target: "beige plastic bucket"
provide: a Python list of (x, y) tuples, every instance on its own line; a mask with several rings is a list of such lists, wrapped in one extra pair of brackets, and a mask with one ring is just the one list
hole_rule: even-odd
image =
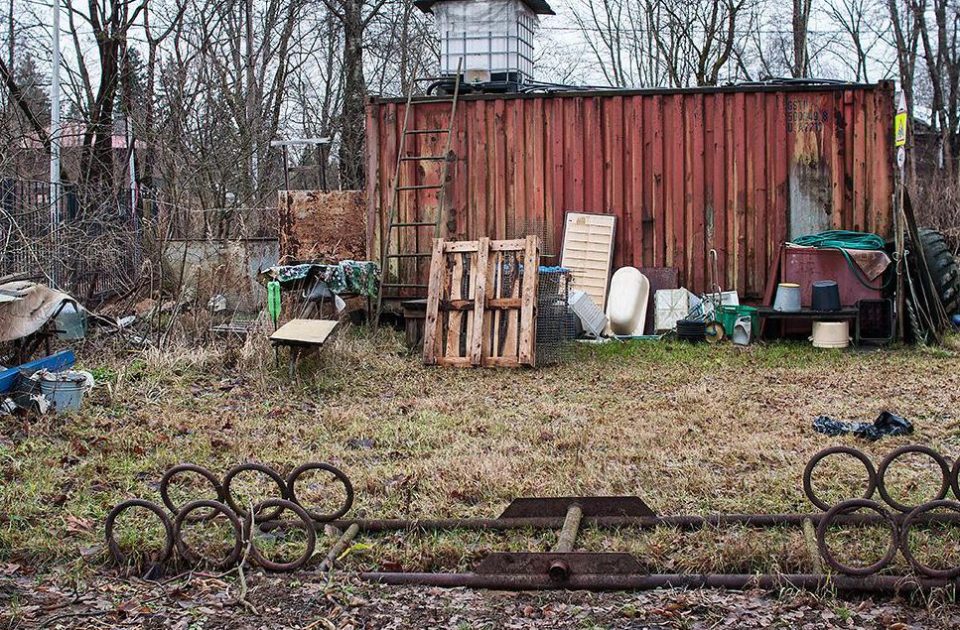
[(814, 321), (812, 327), (813, 333), (810, 339), (814, 347), (821, 348), (846, 348), (850, 345), (849, 328), (849, 321), (832, 322)]

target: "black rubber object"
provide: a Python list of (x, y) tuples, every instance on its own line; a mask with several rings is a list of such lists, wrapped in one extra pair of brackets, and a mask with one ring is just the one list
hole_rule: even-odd
[(948, 314), (960, 313), (960, 270), (956, 259), (942, 234), (938, 231), (926, 228), (918, 229), (922, 252), (938, 294)]
[[(898, 547), (898, 526), (889, 513), (877, 502), (865, 499), (852, 499), (838, 504), (829, 510), (820, 522), (816, 531), (816, 540), (819, 552), (822, 558), (833, 569), (843, 574), (857, 576), (868, 576), (877, 573), (889, 564), (896, 554)], [(891, 540), (887, 550), (883, 557), (875, 563), (865, 566), (851, 566), (840, 563), (831, 553), (826, 543), (826, 536), (828, 528), (838, 515), (851, 513), (859, 508), (865, 508), (873, 510), (879, 514), (889, 523), (891, 532)]]
[(108, 549), (117, 564), (124, 564), (127, 558), (120, 549), (113, 535), (116, 520), (121, 513), (133, 507), (142, 507), (152, 512), (160, 519), (165, 531), (165, 541), (156, 563), (163, 563), (170, 557), (174, 544), (173, 528), (170, 519), (160, 506), (150, 501), (139, 499), (131, 499), (122, 502), (113, 508), (105, 519), (105, 540)]
[[(339, 469), (329, 464), (319, 463), (306, 463), (294, 469), (287, 477), (286, 482), (289, 500), (303, 508), (312, 519), (319, 522), (329, 522), (343, 517), (351, 508), (354, 500), (354, 490), (348, 477)], [(329, 472), (345, 487), (345, 499), (339, 510), (330, 514), (323, 514), (315, 512), (303, 505), (296, 495), (296, 480), (307, 471), (319, 470)]]
[(273, 507), (278, 515), (287, 510), (292, 511), (302, 521), (307, 537), (306, 544), (303, 554), (289, 562), (275, 562), (264, 556), (253, 543), (252, 519), (244, 518), (244, 539), (250, 542), (251, 556), (254, 562), (266, 570), (276, 572), (289, 572), (300, 568), (310, 560), (314, 553), (316, 541), (316, 533), (313, 521), (308, 513), (301, 507), (295, 503), (284, 499), (268, 499), (256, 505), (253, 512), (258, 514), (263, 508)]
[(858, 459), (866, 468), (868, 476), (868, 481), (866, 490), (861, 498), (867, 500), (871, 498), (877, 488), (878, 482), (877, 472), (872, 462), (863, 452), (853, 448), (844, 446), (834, 446), (822, 450), (814, 455), (808, 462), (804, 470), (802, 479), (804, 492), (810, 502), (815, 506), (824, 511), (829, 511), (834, 507), (824, 502), (815, 495), (812, 486), (812, 474), (814, 469), (820, 461), (830, 455), (837, 454), (846, 454)]
[(931, 457), (940, 467), (942, 476), (941, 487), (937, 494), (929, 501), (937, 501), (945, 498), (950, 489), (951, 474), (950, 469), (942, 456), (931, 448), (920, 445), (907, 445), (898, 448), (887, 455), (882, 461), (878, 469), (877, 478), (877, 485), (879, 492), (885, 503), (895, 510), (905, 513), (913, 511), (918, 506), (911, 506), (898, 502), (889, 495), (885, 483), (885, 475), (892, 462), (902, 455), (909, 453), (919, 453)]
[[(183, 559), (192, 564), (201, 564), (218, 569), (226, 569), (235, 565), (239, 560), (243, 551), (243, 527), (238, 517), (228, 506), (216, 501), (208, 500), (196, 500), (183, 506), (175, 518), (173, 533), (178, 552)], [(210, 558), (193, 550), (182, 537), (182, 527), (184, 522), (190, 520), (188, 516), (192, 511), (208, 507), (213, 515), (222, 514), (228, 519), (233, 527), (235, 540), (233, 548), (227, 556), (219, 560)], [(203, 520), (207, 520), (211, 517), (204, 517)]]
[[(245, 471), (255, 471), (270, 477), (277, 485), (280, 491), (279, 499), (287, 499), (289, 495), (286, 483), (279, 473), (270, 467), (257, 463), (244, 463), (236, 466), (229, 470), (224, 477), (222, 484), (223, 494), (227, 504), (242, 520), (247, 518), (248, 512), (235, 502), (230, 491), (230, 485), (234, 477), (238, 474)], [(275, 520), (284, 509), (279, 507), (268, 514), (259, 515), (259, 510), (254, 510), (254, 519), (256, 523)]]
[[(171, 513), (176, 517), (181, 509), (174, 504), (169, 496), (169, 485), (173, 477), (182, 473), (195, 473), (210, 482), (216, 493), (216, 501), (223, 503), (224, 499), (223, 488), (218, 478), (208, 469), (198, 465), (186, 463), (174, 466), (165, 472), (160, 482), (159, 491), (163, 503)], [(217, 511), (211, 510), (209, 514), (205, 515), (192, 516), (190, 520), (206, 520), (216, 516)]]
[(917, 572), (923, 575), (936, 578), (953, 578), (960, 577), (960, 565), (945, 569), (938, 569), (924, 565), (917, 560), (912, 553), (909, 543), (909, 529), (917, 517), (924, 513), (937, 509), (945, 508), (960, 513), (960, 503), (947, 500), (939, 500), (926, 503), (914, 509), (901, 521), (900, 530), (900, 548), (903, 555)]

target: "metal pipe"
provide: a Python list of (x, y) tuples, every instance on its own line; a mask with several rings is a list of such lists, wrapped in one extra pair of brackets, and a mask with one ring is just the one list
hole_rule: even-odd
[[(555, 553), (569, 553), (573, 550), (580, 527), (583, 513), (580, 505), (573, 503), (568, 508), (560, 534), (557, 541), (552, 550)], [(566, 560), (558, 558), (552, 561), (548, 569), (548, 574), (553, 581), (562, 581), (568, 579), (570, 574), (570, 568)]]
[(909, 576), (876, 576), (860, 577), (820, 574), (655, 574), (609, 575), (605, 574), (571, 575), (566, 581), (558, 582), (544, 575), (486, 575), (471, 573), (371, 573), (359, 573), (360, 579), (392, 585), (420, 585), (425, 586), (481, 588), (501, 590), (540, 590), (557, 589), (580, 590), (646, 590), (664, 588), (721, 588), (739, 590), (754, 588), (770, 590), (786, 587), (808, 590), (831, 588), (844, 591), (891, 593), (907, 593), (945, 587), (960, 588), (960, 580), (920, 578)]
[[(691, 529), (737, 525), (756, 527), (801, 526), (808, 518), (815, 526), (824, 517), (824, 513), (788, 513), (784, 514), (718, 514), (702, 516), (688, 515), (657, 517), (582, 517), (581, 527), (613, 528), (622, 527), (653, 528), (663, 526)], [(523, 517), (517, 518), (426, 519), (353, 519), (332, 521), (328, 524), (343, 529), (357, 523), (362, 532), (379, 532), (415, 529), (431, 530), (444, 529), (479, 530), (543, 529), (556, 529), (562, 527), (565, 519), (553, 517)], [(850, 514), (838, 516), (833, 522), (839, 525), (846, 524), (862, 525), (883, 523), (884, 519), (876, 514)], [(960, 514), (937, 514), (924, 520), (928, 522), (960, 523)], [(895, 520), (901, 520), (903, 515), (894, 515)]]
[(552, 550), (554, 553), (567, 553), (572, 551), (579, 531), (582, 517), (582, 510), (580, 506), (576, 504), (569, 505), (564, 521), (563, 526), (557, 541)]

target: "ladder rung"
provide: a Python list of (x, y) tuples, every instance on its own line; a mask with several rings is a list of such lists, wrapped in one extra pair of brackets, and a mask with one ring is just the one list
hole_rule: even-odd
[(443, 161), (447, 159), (446, 156), (403, 156), (400, 161)]
[(395, 223), (390, 226), (394, 228), (399, 227), (403, 227), (426, 226), (435, 226), (438, 224), (435, 222), (411, 222)]
[(437, 189), (442, 188), (442, 184), (434, 184), (432, 185), (421, 185), (405, 186), (401, 186), (397, 187), (397, 191), (416, 190), (420, 190)]
[[(408, 130), (404, 133), (412, 135), (426, 134), (443, 133), (449, 133), (450, 129), (443, 128), (445, 129), (422, 129)], [(315, 166), (311, 168), (316, 168)]]
[(413, 253), (407, 253), (387, 254), (387, 258), (423, 258), (432, 257), (432, 252), (415, 252)]

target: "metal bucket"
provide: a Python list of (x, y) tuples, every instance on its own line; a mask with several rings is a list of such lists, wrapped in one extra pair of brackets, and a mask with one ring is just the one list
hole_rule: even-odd
[(796, 312), (801, 310), (801, 293), (799, 284), (789, 283), (782, 283), (778, 285), (773, 307), (775, 311), (788, 312)]
[(83, 396), (89, 388), (87, 373), (73, 371), (53, 373), (40, 378), (40, 391), (50, 402), (56, 412), (76, 411), (80, 408)]

